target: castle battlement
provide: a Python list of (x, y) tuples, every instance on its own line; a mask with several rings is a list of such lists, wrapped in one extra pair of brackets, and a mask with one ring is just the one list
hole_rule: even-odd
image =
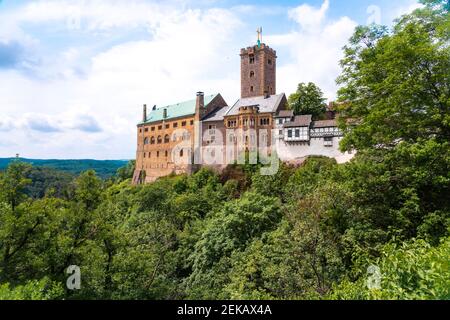
[(241, 48), (240, 53), (241, 56), (250, 55), (250, 54), (254, 54), (260, 51), (265, 51), (271, 54), (276, 57), (276, 50), (273, 49), (264, 43), (261, 43), (260, 46), (256, 45), (245, 48)]

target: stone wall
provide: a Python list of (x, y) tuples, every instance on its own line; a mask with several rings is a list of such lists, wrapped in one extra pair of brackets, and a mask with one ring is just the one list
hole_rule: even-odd
[(342, 137), (333, 137), (332, 146), (324, 146), (324, 138), (311, 138), (309, 142), (286, 142), (282, 139), (277, 139), (276, 145), (278, 157), (285, 162), (291, 162), (300, 161), (304, 158), (310, 156), (324, 156), (336, 159), (338, 163), (344, 163), (350, 161), (354, 157), (355, 153), (351, 153), (347, 152), (343, 153), (339, 150), (339, 143), (342, 139)]
[[(261, 44), (261, 48), (258, 48), (257, 46), (241, 49), (241, 98), (257, 96), (263, 96), (266, 92), (271, 95), (276, 94), (276, 52), (264, 44)], [(249, 58), (254, 57), (254, 61)]]

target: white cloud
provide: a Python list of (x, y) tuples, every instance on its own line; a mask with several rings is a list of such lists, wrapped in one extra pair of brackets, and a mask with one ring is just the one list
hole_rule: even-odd
[(397, 4), (390, 10), (388, 10), (388, 16), (387, 14), (388, 22), (389, 22), (398, 18), (403, 15), (408, 14), (419, 8), (423, 8), (423, 5), (415, 0), (408, 0), (402, 3), (398, 4)]
[[(220, 92), (236, 98), (239, 91), (239, 73), (234, 71), (237, 61), (228, 57), (237, 55), (238, 49), (233, 46), (230, 39), (240, 22), (236, 15), (228, 10), (220, 9), (203, 10), (172, 10), (169, 15), (158, 19), (146, 40), (123, 42), (92, 56), (88, 67), (81, 77), (76, 71), (77, 61), (83, 53), (78, 47), (71, 47), (58, 54), (58, 59), (39, 68), (40, 76), (47, 75), (42, 78), (31, 78), (12, 70), (0, 73), (0, 104), (3, 111), (17, 124), (11, 128), (5, 121), (1, 123), (1, 128), (10, 132), (0, 132), (0, 141), (12, 136), (10, 146), (0, 146), (0, 157), (18, 153), (28, 157), (115, 158), (133, 157), (135, 152), (135, 138), (136, 124), (141, 116), (141, 104), (166, 104), (195, 97), (195, 91), (202, 90), (209, 93)], [(48, 12), (40, 7), (33, 7), (26, 19), (35, 21), (58, 18), (58, 10), (47, 7)], [(120, 10), (125, 10), (122, 14), (128, 16), (134, 15), (120, 2)], [(108, 26), (107, 22), (98, 22), (94, 19), (90, 26)]]
[(325, 0), (319, 9), (306, 4), (301, 5), (289, 11), (289, 17), (298, 23), (303, 29), (311, 31), (319, 27), (323, 22), (326, 16), (326, 14), (329, 8), (329, 0)]
[(60, 129), (58, 125), (50, 116), (41, 114), (26, 114), (24, 119), (22, 119), (22, 126), (38, 132), (47, 133), (60, 132), (61, 129)]
[(50, 23), (61, 22), (66, 28), (73, 29), (82, 29), (90, 31), (97, 30), (105, 30), (113, 28), (134, 28), (145, 25), (154, 26), (167, 14), (171, 12), (171, 8), (164, 5), (150, 3), (140, 0), (123, 1), (113, 0), (61, 0), (57, 1), (53, 0), (45, 0), (30, 3), (15, 13), (18, 21), (30, 23)]
[(357, 24), (356, 22), (347, 17), (342, 17), (335, 21), (326, 19), (326, 16), (329, 5), (328, 0), (325, 0), (320, 8), (315, 8), (308, 5), (302, 5), (289, 11), (289, 17), (298, 23), (298, 29), (286, 34), (270, 36), (266, 36), (267, 41), (274, 47), (284, 49), (289, 55), (287, 63), (278, 67), (278, 86), (288, 93), (294, 92), (298, 83), (303, 82), (313, 82), (320, 86), (328, 99), (334, 99), (336, 95), (336, 87), (335, 80), (340, 72), (339, 62), (342, 57), (342, 47), (345, 45), (352, 34)]
[(0, 133), (1, 131), (5, 132), (8, 132), (12, 130), (14, 128), (13, 121), (10, 117), (5, 117), (1, 119), (0, 120)]

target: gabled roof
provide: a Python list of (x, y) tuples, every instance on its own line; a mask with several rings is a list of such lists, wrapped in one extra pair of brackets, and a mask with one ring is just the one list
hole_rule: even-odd
[(223, 116), (238, 115), (240, 107), (257, 106), (259, 107), (259, 113), (275, 113), (278, 109), (282, 100), (285, 95), (284, 93), (276, 95), (271, 95), (270, 97), (266, 98), (263, 96), (244, 98), (239, 99)]
[[(147, 115), (147, 120), (144, 122), (142, 122), (139, 124), (156, 122), (163, 120), (164, 109), (167, 109), (167, 116), (164, 120), (172, 119), (182, 117), (193, 115), (195, 114), (196, 99), (190, 100), (171, 105), (160, 107), (155, 110), (151, 110)], [(204, 96), (204, 103), (205, 109), (208, 105), (218, 94), (214, 94), (212, 95)]]
[(223, 121), (225, 113), (229, 110), (230, 107), (229, 106), (225, 106), (215, 110), (204, 117), (202, 120), (204, 122)]
[(294, 114), (293, 110), (282, 110), (280, 111), (279, 111), (278, 115), (274, 116), (277, 118), (291, 118), (295, 115)]
[(332, 127), (337, 127), (337, 121), (335, 120), (320, 120), (322, 121), (317, 121), (313, 122), (313, 128), (317, 128)]
[(312, 119), (312, 115), (298, 115), (300, 116), (295, 116), (294, 121), (284, 123), (284, 127), (308, 127), (311, 125)]

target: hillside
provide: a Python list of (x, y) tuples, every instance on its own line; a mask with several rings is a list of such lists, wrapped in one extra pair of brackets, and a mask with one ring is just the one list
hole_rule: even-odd
[[(126, 160), (93, 160), (89, 159), (73, 160), (60, 160), (52, 159), (48, 160), (38, 159), (31, 159), (19, 158), (21, 161), (32, 164), (34, 166), (43, 167), (47, 167), (67, 172), (73, 174), (77, 175), (84, 171), (91, 169), (95, 170), (98, 175), (103, 178), (107, 178), (115, 174), (118, 169), (126, 165), (128, 161)], [(0, 170), (4, 170), (8, 165), (12, 161), (17, 159), (15, 158), (0, 158)]]

